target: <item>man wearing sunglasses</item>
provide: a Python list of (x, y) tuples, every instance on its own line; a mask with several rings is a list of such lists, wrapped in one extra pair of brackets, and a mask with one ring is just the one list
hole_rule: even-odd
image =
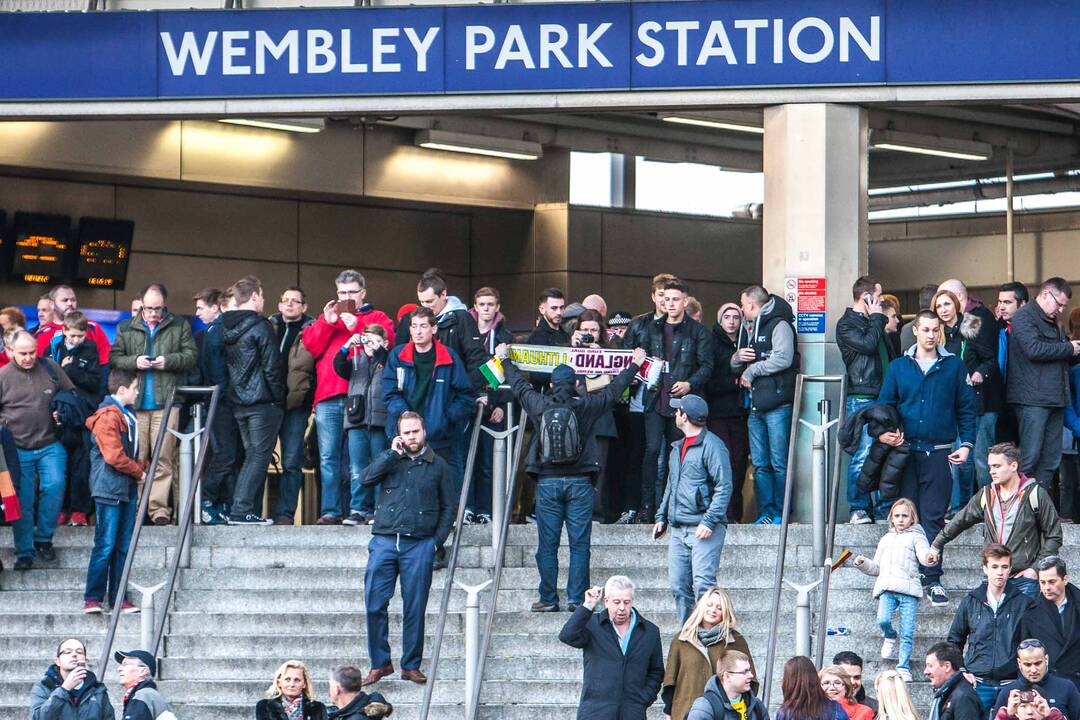
[(1061, 711), (1067, 720), (1071, 720), (1080, 717), (1080, 691), (1068, 680), (1050, 672), (1051, 659), (1044, 644), (1038, 639), (1030, 638), (1019, 643), (1016, 656), (1021, 677), (1001, 687), (997, 695), (995, 713), (1003, 707), (1007, 708), (1008, 715), (1016, 717), (1015, 706), (1031, 697), (1028, 693), (1034, 693), (1045, 701), (1051, 709), (1055, 708)]
[(1048, 489), (1060, 462), (1062, 450), (1062, 431), (1065, 406), (1070, 403), (1069, 384), (1069, 369), (1074, 357), (1080, 354), (1080, 341), (1071, 341), (1057, 322), (1058, 317), (1067, 309), (1072, 293), (1070, 285), (1061, 277), (1052, 277), (1044, 282), (1034, 302), (1027, 303), (1013, 315), (1008, 343), (1007, 382), (1007, 402), (1013, 405), (1019, 425), (1019, 444), (1022, 450), (1021, 470), (1026, 476), (1036, 478), (1040, 485)]

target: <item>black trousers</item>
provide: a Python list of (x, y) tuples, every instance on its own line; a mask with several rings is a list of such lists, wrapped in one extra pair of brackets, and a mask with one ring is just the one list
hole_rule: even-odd
[(732, 473), (732, 493), (727, 515), (730, 522), (742, 522), (743, 514), (743, 487), (748, 467), (749, 443), (747, 420), (746, 415), (727, 418), (716, 418), (708, 420), (708, 429), (722, 440), (728, 449)]
[[(948, 462), (949, 448), (930, 452), (912, 451), (909, 456), (901, 484), (901, 496), (910, 500), (915, 504), (921, 525), (929, 541), (937, 536), (944, 525), (944, 517), (950, 503), (952, 490), (952, 481), (950, 467)], [(939, 553), (939, 562), (934, 566), (925, 566), (920, 564), (924, 586), (939, 584), (942, 575), (943, 553)]]
[(646, 411), (644, 415), (645, 435), (645, 449), (642, 467), (642, 507), (650, 509), (648, 515), (660, 505), (666, 485), (668, 445), (680, 438), (682, 434), (675, 425), (674, 418), (665, 417), (654, 411)]

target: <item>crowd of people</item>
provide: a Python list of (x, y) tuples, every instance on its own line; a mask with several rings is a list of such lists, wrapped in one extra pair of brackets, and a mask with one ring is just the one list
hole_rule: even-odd
[[(531, 331), (514, 336), (502, 315), (498, 289), (479, 288), (470, 307), (450, 293), (444, 274), (433, 268), (419, 277), (415, 299), (390, 316), (372, 306), (363, 275), (346, 269), (335, 278), (336, 295), (312, 318), (303, 288), (287, 287), (269, 318), (262, 283), (248, 275), (224, 290), (208, 288), (191, 298), (199, 325), (169, 311), (166, 287), (151, 283), (133, 299), (133, 317), (119, 326), (113, 341), (79, 310), (73, 289), (60, 285), (40, 300), (34, 333), (16, 308), (0, 309), (5, 347), (0, 369), (0, 439), (15, 491), (0, 495), (14, 528), (17, 571), (54, 560), (53, 535), (59, 523), (82, 525), (97, 516), (84, 600), (88, 614), (120, 602), (123, 612), (138, 612), (117, 586), (143, 482), (148, 485), (150, 522), (167, 525), (174, 517), (175, 438), (167, 432), (153, 478), (145, 475), (159, 429), (186, 426), (185, 405), (166, 402), (180, 385), (216, 385), (221, 397), (208, 432), (211, 461), (201, 483), (203, 524), (286, 525), (294, 523), (306, 453), (312, 453), (319, 478), (319, 525), (372, 525), (364, 596), (371, 668), (358, 682), (367, 687), (393, 672), (386, 609), (400, 580), (404, 612), (401, 677), (421, 684), (425, 609), (434, 571), (445, 565), (474, 422), (496, 432), (508, 427), (507, 400), (524, 410), (532, 430), (521, 491), (513, 500), (516, 518), (536, 523), (539, 586), (532, 612), (572, 612), (561, 639), (585, 651), (586, 687), (581, 707), (605, 708), (585, 717), (613, 717), (611, 705), (646, 708), (664, 688), (665, 702), (696, 718), (765, 713), (752, 697), (752, 658), (734, 627), (734, 609), (716, 581), (728, 523), (744, 520), (743, 484), (752, 465), (757, 525), (777, 524), (782, 515), (799, 355), (794, 313), (786, 300), (755, 285), (721, 307), (710, 330), (684, 281), (664, 273), (653, 278), (648, 313), (612, 312), (598, 294), (570, 304), (558, 288), (542, 291)], [(898, 660), (894, 674), (880, 677), (903, 714), (919, 600), (948, 604), (941, 573), (944, 547), (968, 527), (984, 522), (986, 583), (963, 597), (948, 640), (926, 666), (967, 672), (987, 713), (1004, 683), (1017, 678), (1016, 647), (1064, 647), (1049, 635), (1070, 617), (1060, 523), (1074, 521), (1080, 465), (1071, 433), (1080, 431), (1080, 311), (1070, 313), (1068, 333), (1058, 322), (1072, 291), (1061, 277), (1045, 281), (1032, 301), (1021, 283), (1004, 284), (991, 312), (956, 278), (923, 289), (915, 318), (901, 328), (900, 304), (873, 277), (860, 277), (835, 333), (849, 379), (842, 442), (852, 457), (846, 481), (851, 524), (888, 523), (874, 557), (855, 557), (855, 568), (874, 576), (884, 658)], [(590, 536), (595, 522), (650, 525), (654, 540), (667, 536), (669, 582), (683, 630), (672, 646), (666, 675), (657, 630), (632, 608), (633, 583), (620, 575), (590, 590)], [(808, 668), (791, 663), (792, 720), (843, 713), (863, 720), (845, 662), (822, 670), (819, 695), (806, 690)], [(618, 375), (582, 375), (566, 364), (526, 373), (509, 360), (515, 340), (528, 346), (629, 350)], [(482, 432), (464, 523), (491, 523), (491, 434)], [(562, 606), (558, 586), (558, 545), (565, 526), (570, 568)], [(276, 447), (279, 470), (274, 503), (263, 497)], [(614, 688), (612, 662), (637, 673)], [(1054, 615), (1029, 634), (1020, 630), (1041, 613)], [(1017, 703), (1009, 695), (1000, 706), (1013, 718)], [(678, 687), (684, 665), (694, 683)], [(610, 669), (591, 682), (590, 667)], [(1049, 573), (1061, 580), (1056, 601)]]

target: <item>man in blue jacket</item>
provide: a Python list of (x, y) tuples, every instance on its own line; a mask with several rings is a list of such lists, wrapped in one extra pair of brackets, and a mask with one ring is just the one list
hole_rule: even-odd
[(668, 554), (669, 580), (681, 623), (689, 616), (697, 599), (709, 589), (717, 585), (717, 571), (726, 533), (727, 509), (732, 493), (731, 465), (728, 451), (723, 442), (704, 427), (708, 421), (708, 406), (701, 397), (692, 394), (671, 400), (671, 407), (676, 410), (675, 424), (685, 437), (671, 444), (668, 479), (654, 529), (654, 538), (662, 537), (670, 525), (671, 535)]
[[(909, 443), (911, 451), (901, 486), (901, 496), (915, 502), (923, 528), (929, 537), (936, 537), (943, 526), (945, 512), (950, 502), (952, 485), (949, 466), (964, 464), (975, 441), (975, 403), (963, 361), (939, 345), (941, 320), (931, 311), (923, 310), (916, 316), (914, 330), (917, 344), (889, 366), (879, 397), (879, 402), (895, 406), (901, 418), (902, 431), (881, 434), (880, 441), (893, 446)], [(920, 566), (927, 594), (933, 605), (942, 606), (948, 604), (948, 596), (941, 584), (942, 568), (940, 561), (934, 566)], [(957, 436), (962, 443), (954, 452), (952, 447)]]

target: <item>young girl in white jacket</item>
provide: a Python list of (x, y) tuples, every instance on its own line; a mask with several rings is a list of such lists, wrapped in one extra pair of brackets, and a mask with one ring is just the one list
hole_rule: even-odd
[[(924, 531), (918, 523), (918, 516), (914, 505), (910, 500), (901, 498), (892, 505), (889, 514), (889, 530), (879, 541), (873, 560), (860, 555), (854, 559), (854, 566), (866, 574), (877, 577), (873, 590), (873, 596), (879, 599), (878, 621), (884, 636), (881, 652), (882, 659), (898, 659), (897, 672), (907, 683), (912, 680), (909, 663), (912, 652), (918, 604), (923, 593), (919, 571), (919, 563), (930, 564), (931, 550)], [(899, 636), (894, 628), (892, 617), (899, 610)]]

